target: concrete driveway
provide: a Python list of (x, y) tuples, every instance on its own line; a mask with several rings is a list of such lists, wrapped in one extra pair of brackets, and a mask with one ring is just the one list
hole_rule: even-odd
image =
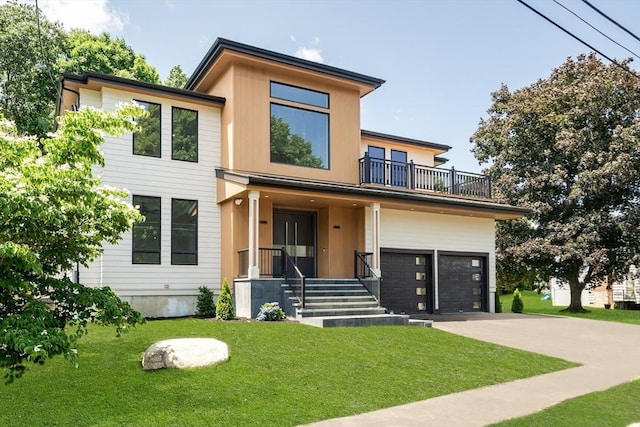
[(517, 315), (506, 313), (464, 317), (459, 320), (434, 322), (433, 327), (449, 332), (481, 340), (578, 362), (582, 366), (539, 376), (438, 397), (427, 400), (353, 416), (319, 422), (310, 425), (327, 427), (386, 426), (481, 426), (532, 413), (561, 401), (608, 388), (640, 377), (640, 326), (600, 321), (538, 315)]

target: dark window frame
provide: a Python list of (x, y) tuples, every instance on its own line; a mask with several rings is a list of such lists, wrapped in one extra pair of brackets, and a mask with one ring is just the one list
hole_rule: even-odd
[[(270, 90), (270, 97), (274, 99), (278, 99), (299, 104), (301, 104), (328, 110), (330, 109), (330, 95), (328, 92), (324, 92), (299, 86), (284, 83), (275, 81), (270, 81), (269, 92)], [(300, 90), (302, 91), (306, 91), (326, 96), (326, 107), (324, 104), (322, 105), (305, 102), (295, 99), (288, 98), (280, 96), (275, 96), (273, 93), (273, 89), (274, 85), (278, 85)]]
[[(171, 265), (198, 265), (198, 247), (199, 213), (199, 201), (195, 199), (172, 198), (171, 201)], [(195, 228), (194, 226), (195, 240), (195, 251), (188, 251), (178, 250), (174, 249), (174, 223), (175, 213), (174, 202), (179, 201), (196, 202)], [(182, 262), (178, 263), (174, 261), (174, 255), (194, 255), (196, 260), (192, 263), (186, 263)]]
[[(142, 198), (149, 199), (155, 199), (158, 204), (158, 229), (157, 250), (141, 249), (136, 249), (135, 244), (136, 228), (146, 223), (146, 218), (144, 223), (134, 224), (132, 230), (132, 264), (145, 265), (160, 265), (162, 260), (161, 258), (162, 244), (162, 201), (161, 197), (140, 195), (132, 195), (132, 202), (133, 206), (140, 205), (136, 203), (136, 199)], [(154, 254), (158, 253), (158, 262), (140, 262), (136, 260), (136, 254)]]
[(134, 102), (141, 104), (153, 105), (157, 105), (159, 107), (158, 128), (158, 133), (159, 137), (157, 155), (152, 155), (140, 153), (136, 153), (136, 134), (139, 132), (133, 132), (132, 143), (132, 154), (135, 155), (147, 157), (160, 158), (162, 157), (162, 104), (154, 102), (134, 99)]
[[(198, 163), (199, 155), (199, 112), (200, 111), (176, 106), (172, 106), (171, 129), (171, 159), (173, 160), (190, 162), (194, 163)], [(175, 156), (174, 135), (174, 116), (175, 110), (182, 110), (196, 113), (195, 120), (195, 126), (196, 130), (195, 135), (195, 160), (178, 158)]]
[[(302, 165), (298, 165), (289, 163), (279, 162), (270, 160), (271, 163), (288, 165), (291, 166), (308, 167), (308, 168), (324, 170), (330, 170), (331, 164), (331, 160), (330, 156), (331, 150), (331, 136), (330, 132), (331, 128), (331, 119), (329, 111), (320, 111), (313, 109), (306, 108), (295, 105), (284, 104), (271, 101), (269, 111), (270, 117), (273, 116), (272, 111), (272, 106), (276, 106), (309, 112), (317, 114), (326, 116), (327, 120), (327, 151), (326, 166), (322, 167), (318, 167)], [(270, 150), (272, 142), (270, 138)]]

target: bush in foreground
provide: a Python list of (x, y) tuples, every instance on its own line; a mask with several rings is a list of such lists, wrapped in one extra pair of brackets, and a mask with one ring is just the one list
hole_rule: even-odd
[(225, 277), (223, 284), (220, 295), (219, 295), (216, 306), (216, 310), (217, 318), (223, 320), (232, 320), (235, 316), (233, 301), (229, 285), (227, 280)]
[(259, 321), (280, 321), (285, 319), (286, 315), (280, 306), (278, 302), (272, 302), (264, 304), (260, 307), (258, 315), (256, 318)]

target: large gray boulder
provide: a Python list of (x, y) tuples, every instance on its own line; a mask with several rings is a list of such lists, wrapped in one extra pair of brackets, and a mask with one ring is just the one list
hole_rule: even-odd
[(180, 339), (171, 339), (165, 340), (155, 343), (148, 347), (142, 359), (142, 365), (144, 370), (151, 370), (165, 368), (191, 368), (211, 365), (227, 361), (229, 358), (228, 347), (226, 343), (212, 338), (182, 338)]

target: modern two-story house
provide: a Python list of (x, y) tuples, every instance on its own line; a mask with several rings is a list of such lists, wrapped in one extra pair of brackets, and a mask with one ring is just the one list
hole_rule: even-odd
[(118, 138), (107, 137), (104, 147), (105, 167), (97, 171), (105, 184), (129, 189), (132, 203), (147, 217), (116, 245), (106, 245), (103, 256), (79, 272), (81, 282), (90, 285), (109, 285), (148, 317), (192, 315), (199, 285), (218, 290), (224, 277), (229, 279), (235, 289), (238, 315), (255, 318), (256, 305), (277, 298), (285, 305), (292, 299), (299, 310), (311, 304), (314, 279), (325, 279), (325, 283), (357, 278), (360, 285), (378, 305), (396, 313), (419, 314), (494, 310), (495, 274), (494, 221), (520, 217), (526, 210), (492, 201), (490, 177), (443, 168), (446, 145), (365, 130), (360, 127), (360, 100), (385, 82), (381, 79), (218, 38), (182, 90), (93, 73), (63, 76), (59, 109), (63, 111), (90, 105), (110, 110), (119, 102), (135, 100), (151, 113), (140, 122), (141, 131)]

